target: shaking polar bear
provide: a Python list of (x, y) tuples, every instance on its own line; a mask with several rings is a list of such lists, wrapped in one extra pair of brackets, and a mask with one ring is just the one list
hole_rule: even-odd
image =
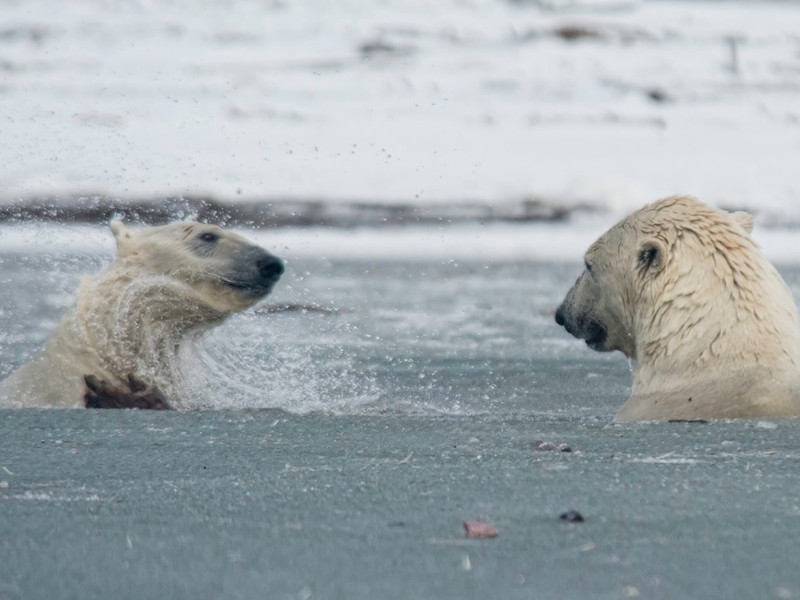
[(720, 419), (800, 416), (800, 327), (795, 302), (787, 285), (751, 239), (752, 218), (745, 213), (728, 213), (705, 205), (691, 197), (671, 197), (643, 207), (610, 229), (591, 246), (585, 256), (586, 267), (556, 312), (556, 322), (597, 351), (619, 350), (636, 362), (632, 394), (617, 415), (618, 420)]
[(83, 406), (165, 408), (167, 398), (178, 407), (182, 403), (180, 393), (184, 380), (178, 353), (186, 340), (221, 323), (231, 314), (248, 308), (268, 294), (283, 272), (282, 261), (240, 236), (212, 225), (187, 222), (131, 230), (118, 221), (110, 223), (117, 245), (117, 258), (102, 273), (82, 278), (74, 305), (69, 309), (41, 352), (29, 363), (21, 367), (0, 385), (0, 398), (5, 405), (71, 407)]

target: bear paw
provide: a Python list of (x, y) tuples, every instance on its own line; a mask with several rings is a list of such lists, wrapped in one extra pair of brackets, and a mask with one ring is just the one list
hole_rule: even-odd
[(127, 389), (124, 385), (113, 385), (90, 374), (83, 377), (87, 387), (84, 399), (86, 408), (96, 408), (119, 409), (131, 408), (157, 410), (171, 410), (170, 404), (157, 388), (153, 386), (149, 386), (132, 374), (128, 375)]

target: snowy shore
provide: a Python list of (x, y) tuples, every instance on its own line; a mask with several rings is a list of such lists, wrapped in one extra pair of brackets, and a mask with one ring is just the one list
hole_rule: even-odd
[(122, 199), (198, 196), (224, 201), (292, 199), (374, 204), (515, 206), (530, 199), (561, 207), (589, 206), (618, 214), (670, 193), (691, 193), (720, 206), (751, 209), (772, 225), (800, 224), (800, 4), (793, 2), (508, 2), (503, 0), (346, 2), (153, 2), (28, 0), (0, 5), (0, 106), (4, 143), (0, 148), (0, 198), (3, 203), (91, 195)]

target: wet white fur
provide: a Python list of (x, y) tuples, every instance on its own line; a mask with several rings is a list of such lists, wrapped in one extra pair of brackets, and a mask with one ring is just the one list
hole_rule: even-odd
[[(750, 237), (752, 218), (744, 213), (729, 213), (709, 207), (691, 197), (671, 197), (644, 207), (617, 224), (592, 245), (585, 258), (593, 266), (592, 283), (575, 292), (597, 294), (605, 299), (596, 305), (609, 329), (609, 343), (636, 361), (632, 394), (617, 415), (617, 420), (710, 419), (800, 416), (800, 326), (795, 302), (787, 285)], [(641, 251), (655, 248), (658, 259), (651, 266), (642, 266)]]
[[(83, 376), (89, 373), (111, 382), (125, 381), (129, 372), (160, 389), (174, 405), (180, 406), (185, 376), (179, 356), (183, 345), (202, 332), (221, 323), (229, 314), (246, 309), (258, 300), (235, 291), (222, 281), (239, 248), (249, 244), (244, 238), (215, 226), (193, 223), (181, 223), (133, 230), (116, 221), (110, 226), (117, 242), (117, 257), (103, 272), (82, 278), (75, 302), (67, 312), (41, 352), (0, 384), (0, 404), (16, 406), (82, 407), (85, 390)], [(189, 240), (203, 230), (221, 236), (213, 255), (201, 257), (191, 251)]]

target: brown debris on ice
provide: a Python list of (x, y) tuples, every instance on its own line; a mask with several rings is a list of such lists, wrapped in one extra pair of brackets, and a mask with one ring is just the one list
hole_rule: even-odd
[(481, 539), (498, 537), (499, 533), (494, 527), (485, 522), (474, 520), (465, 520), (463, 523), (464, 530), (467, 538), (474, 539)]

